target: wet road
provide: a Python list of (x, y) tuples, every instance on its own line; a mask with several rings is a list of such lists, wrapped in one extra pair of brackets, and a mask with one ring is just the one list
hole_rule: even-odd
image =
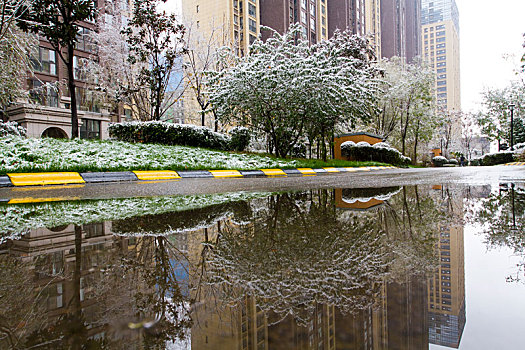
[(281, 177), (277, 178), (205, 179), (187, 179), (168, 181), (130, 182), (58, 186), (11, 188), (0, 188), (0, 200), (31, 198), (48, 199), (56, 198), (67, 199), (95, 199), (182, 195), (205, 194), (245, 191), (281, 191), (298, 190), (308, 188), (361, 188), (429, 184), (465, 184), (472, 185), (495, 184), (503, 182), (512, 182), (516, 183), (525, 182), (525, 166), (495, 166), (493, 167), (472, 167), (374, 170), (368, 172), (346, 173), (313, 176)]

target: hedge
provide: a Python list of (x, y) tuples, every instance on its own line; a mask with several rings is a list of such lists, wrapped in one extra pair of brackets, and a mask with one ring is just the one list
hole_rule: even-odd
[(485, 166), (489, 166), (508, 163), (515, 161), (513, 152), (499, 152), (497, 153), (492, 153), (484, 155), (480, 160), (481, 165)]
[(362, 161), (372, 161), (381, 162), (398, 165), (408, 165), (412, 162), (410, 158), (402, 155), (398, 150), (393, 148), (386, 143), (382, 142), (371, 145), (366, 142), (355, 143), (351, 141), (346, 141), (341, 146), (341, 152), (342, 156), (348, 158), (349, 160)]
[(250, 139), (249, 131), (245, 128), (236, 128), (232, 129), (232, 137), (227, 135), (213, 131), (209, 128), (187, 124), (179, 124), (157, 121), (152, 121), (148, 122), (127, 122), (110, 124), (108, 129), (110, 137), (122, 141), (138, 143), (151, 143), (169, 145), (190, 146), (229, 151), (230, 150), (242, 151), (248, 146)]

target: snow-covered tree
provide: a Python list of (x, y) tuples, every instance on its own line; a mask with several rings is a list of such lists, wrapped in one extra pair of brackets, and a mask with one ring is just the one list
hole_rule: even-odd
[(184, 26), (178, 23), (175, 14), (169, 14), (165, 11), (159, 10), (158, 6), (167, 0), (143, 0), (134, 2), (133, 14), (126, 28), (122, 31), (129, 47), (129, 63), (134, 64), (140, 64), (138, 79), (139, 85), (146, 85), (149, 89), (148, 93), (150, 109), (150, 120), (160, 120), (171, 106), (180, 98), (183, 92), (182, 65), (182, 56), (186, 50), (183, 41), (185, 30)]
[(32, 71), (31, 63), (28, 54), (33, 54), (37, 46), (36, 39), (32, 35), (22, 32), (16, 25), (16, 21), (20, 18), (22, 14), (30, 10), (30, 2), (27, 0), (0, 0), (0, 110), (3, 115), (7, 106), (22, 95), (26, 77), (24, 73)]
[(473, 150), (472, 146), (473, 140), (476, 135), (476, 130), (474, 118), (471, 114), (463, 114), (461, 120), (462, 130), (461, 128), (462, 137), (461, 142), (462, 150), (464, 154), (468, 160), (472, 159), (472, 154)]
[(406, 64), (401, 58), (395, 57), (389, 60), (382, 61), (379, 66), (384, 73), (384, 80), (382, 86), (382, 90), (378, 95), (378, 104), (372, 117), (370, 126), (372, 130), (400, 148), (403, 155), (407, 155), (409, 146), (412, 146), (412, 161), (417, 162), (418, 145), (431, 138), (437, 124), (437, 119), (434, 106), (434, 89), (435, 73), (421, 62), (416, 62), (412, 64)]
[(211, 108), (207, 80), (208, 76), (207, 72), (218, 70), (219, 63), (217, 54), (218, 48), (228, 45), (229, 39), (224, 26), (213, 27), (211, 31), (205, 35), (197, 29), (194, 23), (187, 24), (188, 29), (186, 34), (187, 50), (184, 59), (184, 64), (185, 78), (187, 85), (186, 92), (194, 98), (198, 105), (202, 126), (206, 126), (206, 116), (211, 113), (216, 132), (218, 129), (218, 122), (214, 108)]
[(71, 100), (70, 106), (71, 110), (72, 138), (77, 138), (79, 135), (75, 82), (74, 63), (74, 49), (79, 37), (78, 32), (78, 21), (94, 20), (96, 13), (95, 2), (88, 0), (80, 0), (76, 1), (64, 0), (31, 0), (29, 8), (23, 12), (21, 16), (17, 21), (19, 26), (22, 30), (40, 35), (47, 39), (53, 48), (66, 66), (67, 70), (67, 85)]
[(337, 125), (344, 122), (350, 124), (367, 118), (377, 85), (375, 70), (364, 57), (367, 49), (365, 39), (352, 38), (348, 33), (338, 33), (333, 39), (311, 46), (302, 38), (300, 25), (293, 25), (288, 32), (282, 35), (272, 30), (272, 35), (267, 41), (256, 40), (245, 57), (237, 58), (231, 50), (224, 50), (221, 58), (234, 59), (235, 64), (211, 75), (210, 99), (219, 119), (226, 123), (246, 125), (256, 131), (265, 134), (271, 143), (270, 151), (281, 157), (288, 155), (300, 138), (309, 133), (309, 138), (330, 136)]
[(510, 129), (511, 113), (509, 105), (514, 103), (514, 122), (518, 119), (523, 119), (525, 115), (525, 87), (521, 82), (513, 81), (508, 86), (501, 89), (497, 88), (487, 89), (482, 93), (483, 102), (482, 103), (482, 110), (476, 115), (476, 121), (481, 129), (482, 134), (486, 135), (491, 141), (498, 141), (499, 146), (502, 141), (510, 143)]

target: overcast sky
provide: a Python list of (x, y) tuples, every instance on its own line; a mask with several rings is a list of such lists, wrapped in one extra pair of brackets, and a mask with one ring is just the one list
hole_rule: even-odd
[[(522, 46), (524, 40), (522, 35), (525, 31), (525, 0), (456, 0), (459, 9), (460, 17), (461, 90), (462, 98), (462, 107), (464, 111), (479, 110), (480, 94), (484, 87), (503, 87), (511, 80), (516, 78), (512, 70), (518, 65), (520, 57), (525, 51)], [(512, 60), (508, 61), (503, 58), (506, 54), (515, 55)]]

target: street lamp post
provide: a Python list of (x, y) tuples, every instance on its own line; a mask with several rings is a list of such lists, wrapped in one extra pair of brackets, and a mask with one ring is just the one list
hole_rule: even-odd
[(507, 107), (509, 107), (511, 114), (510, 132), (511, 133), (510, 138), (510, 149), (512, 152), (514, 144), (513, 126), (513, 114), (515, 105), (516, 104), (512, 103)]

